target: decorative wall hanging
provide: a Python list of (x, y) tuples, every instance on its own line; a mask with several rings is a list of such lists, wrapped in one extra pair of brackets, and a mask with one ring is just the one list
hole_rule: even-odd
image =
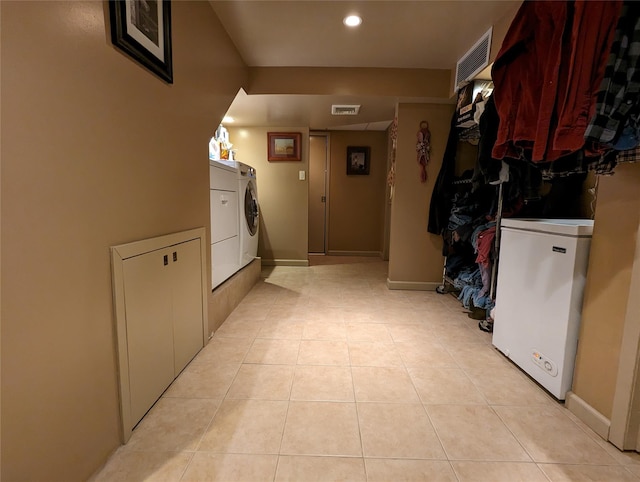
[(136, 0), (110, 0), (109, 4), (112, 44), (122, 51), (169, 83), (173, 83), (171, 28), (171, 12), (169, 0), (162, 0), (151, 2)]
[(422, 121), (420, 124), (420, 128), (417, 134), (417, 143), (416, 147), (417, 155), (417, 161), (420, 165), (420, 179), (423, 184), (427, 179), (427, 173), (426, 169), (430, 158), (430, 139), (431, 135), (428, 122)]
[(389, 131), (390, 143), (391, 147), (390, 152), (390, 156), (389, 169), (387, 177), (387, 183), (389, 187), (389, 197), (390, 201), (393, 199), (395, 182), (396, 159), (397, 139), (397, 116), (393, 121)]
[(273, 132), (268, 132), (268, 161), (301, 161), (301, 133)]
[(370, 147), (366, 146), (347, 146), (347, 175), (368, 175), (370, 170)]

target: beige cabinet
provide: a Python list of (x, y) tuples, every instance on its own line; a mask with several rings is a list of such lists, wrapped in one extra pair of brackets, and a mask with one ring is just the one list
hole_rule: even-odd
[(164, 239), (171, 244), (160, 246), (165, 237), (125, 245), (112, 248), (112, 253), (120, 369), (120, 378), (124, 439), (128, 439), (131, 431), (175, 378), (204, 345), (206, 334), (206, 314), (204, 296), (206, 291), (203, 248), (206, 242), (203, 231), (203, 236), (170, 243), (181, 238)]

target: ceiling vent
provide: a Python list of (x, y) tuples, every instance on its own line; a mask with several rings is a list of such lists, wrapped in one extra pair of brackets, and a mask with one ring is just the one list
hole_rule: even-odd
[(332, 105), (331, 111), (332, 115), (340, 116), (345, 115), (356, 115), (359, 113), (360, 105)]
[(457, 63), (456, 68), (456, 91), (467, 81), (470, 80), (481, 71), (489, 64), (489, 59), (491, 44), (492, 28), (490, 28), (476, 43)]

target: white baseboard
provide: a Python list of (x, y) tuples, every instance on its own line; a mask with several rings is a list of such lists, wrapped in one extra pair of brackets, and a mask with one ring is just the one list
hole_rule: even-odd
[(352, 251), (332, 250), (327, 251), (327, 255), (334, 256), (357, 256), (374, 257), (378, 257), (382, 258), (382, 253), (379, 251)]
[(565, 407), (601, 437), (605, 440), (609, 440), (610, 420), (574, 393), (570, 391), (566, 394)]
[(262, 266), (291, 266), (308, 267), (309, 265), (309, 260), (285, 259), (268, 259), (262, 258)]
[(388, 289), (393, 290), (404, 290), (427, 291), (435, 291), (437, 287), (441, 285), (441, 282), (422, 282), (400, 281), (392, 281), (388, 278), (386, 282)]

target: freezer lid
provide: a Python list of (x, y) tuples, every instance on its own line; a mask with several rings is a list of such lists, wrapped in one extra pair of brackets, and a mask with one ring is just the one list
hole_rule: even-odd
[(528, 218), (518, 219), (504, 218), (501, 222), (501, 228), (523, 230), (551, 234), (556, 234), (570, 236), (588, 237), (592, 235), (593, 227), (593, 220), (589, 219), (552, 219)]

